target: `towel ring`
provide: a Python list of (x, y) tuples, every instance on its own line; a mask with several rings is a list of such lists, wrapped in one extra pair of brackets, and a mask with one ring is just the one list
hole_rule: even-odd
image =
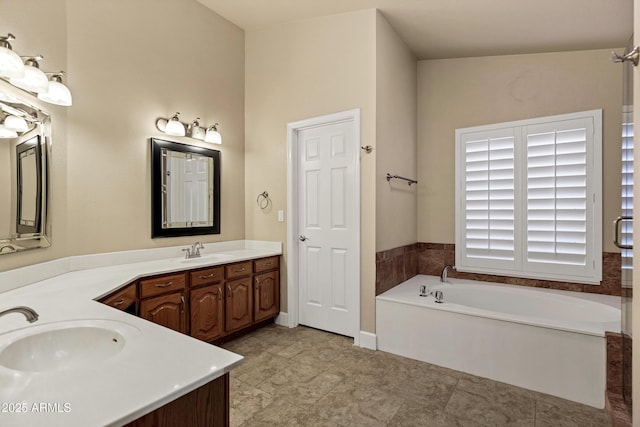
[(262, 193), (258, 194), (256, 201), (259, 208), (263, 210), (267, 208), (268, 207), (270, 202), (269, 195), (267, 191), (263, 191)]

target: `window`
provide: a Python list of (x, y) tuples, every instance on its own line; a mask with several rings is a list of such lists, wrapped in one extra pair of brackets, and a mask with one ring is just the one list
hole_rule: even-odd
[(462, 271), (587, 283), (600, 283), (602, 264), (601, 249), (601, 110), (584, 112), (476, 127), (456, 130), (456, 265)]
[[(633, 105), (624, 105), (623, 110), (622, 137), (622, 205), (621, 216), (633, 217), (633, 138), (634, 134), (633, 125)], [(622, 285), (626, 287), (631, 287), (632, 283), (632, 260), (633, 250), (629, 249), (622, 249), (621, 253), (622, 269)], [(622, 245), (633, 245), (633, 238), (632, 221), (622, 221), (620, 228), (621, 233), (620, 238)]]

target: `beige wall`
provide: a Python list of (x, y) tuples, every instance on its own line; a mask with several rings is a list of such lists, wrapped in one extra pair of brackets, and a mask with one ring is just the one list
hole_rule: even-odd
[[(375, 145), (375, 10), (368, 10), (288, 23), (272, 28), (246, 33), (246, 127), (245, 158), (246, 181), (245, 194), (246, 210), (245, 217), (247, 239), (273, 240), (287, 242), (286, 222), (277, 223), (277, 210), (287, 210), (287, 123), (313, 117), (357, 108), (361, 108), (361, 145)], [(375, 153), (361, 160), (361, 279), (361, 330), (374, 331), (375, 263)], [(257, 194), (267, 190), (274, 205), (269, 212), (262, 212), (256, 204)], [(281, 281), (282, 311), (288, 311), (286, 280), (284, 274)]]
[(155, 129), (155, 120), (180, 111), (186, 123), (199, 115), (203, 124), (219, 122), (224, 144), (220, 147), (222, 163), (222, 190), (221, 235), (197, 237), (204, 242), (244, 239), (244, 32), (193, 0), (151, 0), (92, 2), (82, 0), (52, 1), (22, 0), (2, 9), (0, 26), (20, 37), (13, 46), (20, 53), (41, 53), (48, 59), (41, 63), (44, 70), (67, 70), (66, 82), (73, 92), (74, 105), (68, 108), (54, 107), (53, 128), (53, 248), (3, 256), (0, 261), (0, 271), (62, 256), (194, 243), (195, 238), (150, 239), (150, 136), (197, 144), (193, 139), (165, 136)]
[(413, 179), (417, 177), (416, 147), (417, 94), (417, 66), (415, 57), (382, 15), (378, 12), (376, 30), (376, 222), (376, 252), (415, 243), (417, 235), (417, 187), (398, 180), (387, 182), (385, 174), (399, 175)]
[(613, 245), (612, 221), (620, 214), (621, 195), (621, 142), (622, 68), (608, 62), (611, 49), (603, 50), (422, 61), (418, 63), (418, 214), (418, 242), (454, 243), (455, 237), (454, 221), (455, 209), (454, 189), (455, 166), (454, 133), (457, 128), (602, 108), (603, 115), (603, 247), (605, 251), (619, 251)]

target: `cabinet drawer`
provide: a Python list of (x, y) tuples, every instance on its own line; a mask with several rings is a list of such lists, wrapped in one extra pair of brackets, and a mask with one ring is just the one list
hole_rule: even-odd
[(137, 294), (135, 285), (131, 284), (110, 295), (106, 297), (101, 300), (102, 303), (118, 309), (123, 310), (134, 304), (137, 298)]
[(252, 272), (252, 261), (242, 262), (225, 266), (225, 277), (228, 279), (238, 278), (250, 275)]
[(219, 282), (223, 280), (224, 270), (222, 266), (218, 266), (220, 267), (216, 267), (190, 272), (190, 285), (193, 287)]
[(254, 261), (254, 272), (257, 273), (270, 270), (277, 269), (279, 265), (279, 256), (274, 256), (266, 258), (259, 259)]
[(186, 279), (185, 281), (186, 274), (176, 274), (172, 275), (168, 275), (149, 279), (140, 280), (140, 296), (143, 298), (175, 291), (182, 291), (185, 287)]

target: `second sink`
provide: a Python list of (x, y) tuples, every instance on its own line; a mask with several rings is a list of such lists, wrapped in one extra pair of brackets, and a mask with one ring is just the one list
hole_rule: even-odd
[(138, 329), (123, 322), (92, 319), (47, 324), (22, 329), (0, 337), (0, 366), (14, 370), (26, 372), (47, 372), (80, 368), (90, 366), (99, 366), (99, 363), (113, 357), (122, 351), (126, 344), (125, 335), (129, 336), (140, 333)]

